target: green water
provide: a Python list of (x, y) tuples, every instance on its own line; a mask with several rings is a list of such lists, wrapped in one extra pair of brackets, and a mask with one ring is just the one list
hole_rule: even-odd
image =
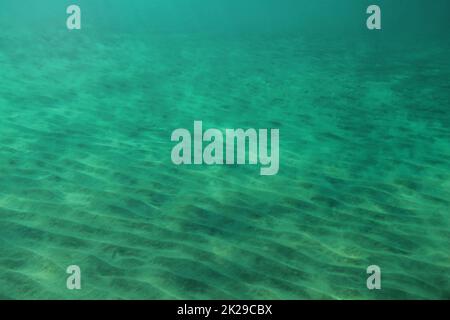
[[(443, 1), (219, 0), (41, 1), (0, 0), (0, 299), (170, 299), (450, 299), (450, 243), (450, 1)], [(194, 120), (201, 120), (207, 128), (280, 128), (280, 172), (273, 176), (260, 176), (256, 166), (175, 166), (171, 160), (171, 132), (178, 127), (192, 129)], [(367, 5), (378, 4), (382, 10), (382, 31), (369, 31), (365, 25)], [(66, 30), (66, 6), (76, 3), (82, 9), (82, 30)], [(82, 290), (66, 289), (66, 267), (77, 264), (82, 270)], [(368, 265), (380, 265), (383, 289), (370, 291), (366, 286)]]

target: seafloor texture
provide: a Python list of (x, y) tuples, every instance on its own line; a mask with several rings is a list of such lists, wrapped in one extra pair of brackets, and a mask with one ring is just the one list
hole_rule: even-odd
[[(175, 35), (165, 36), (78, 33), (47, 35), (16, 34), (0, 36), (0, 298), (95, 298), (106, 299), (193, 298), (290, 299), (325, 298), (338, 299), (449, 298), (450, 127), (449, 46), (443, 43), (384, 45), (337, 39), (306, 39), (291, 34), (284, 37)], [(280, 172), (277, 176), (261, 177), (256, 166), (175, 167), (171, 162), (171, 132), (178, 127), (191, 128), (194, 120), (201, 120), (207, 128), (281, 128)], [(382, 268), (382, 291), (369, 291), (366, 287), (366, 267), (375, 263)], [(73, 263), (82, 269), (82, 291), (66, 290), (66, 268)]]

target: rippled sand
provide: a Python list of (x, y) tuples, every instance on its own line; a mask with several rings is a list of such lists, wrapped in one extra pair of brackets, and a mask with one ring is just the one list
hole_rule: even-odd
[[(126, 35), (31, 35), (26, 33), (14, 36), (0, 35), (0, 298), (160, 299), (165, 298), (214, 299), (307, 299), (311, 298), (350, 299), (449, 298), (450, 236), (450, 86), (449, 47), (440, 43), (400, 45), (349, 42), (340, 40), (315, 41), (294, 36), (280, 37), (276, 40), (259, 37), (226, 37)], [(170, 133), (178, 127), (191, 128), (194, 120), (201, 120), (207, 128), (280, 128), (280, 174), (263, 178), (255, 166), (176, 167), (170, 163)], [(366, 290), (366, 267), (375, 263), (382, 268), (382, 291)], [(67, 291), (65, 269), (73, 263), (82, 269), (82, 291)]]

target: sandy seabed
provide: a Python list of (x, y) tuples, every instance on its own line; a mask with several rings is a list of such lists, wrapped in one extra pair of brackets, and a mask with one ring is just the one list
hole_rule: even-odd
[[(350, 44), (339, 39), (310, 41), (297, 36), (270, 38), (254, 36), (230, 37), (191, 35), (152, 36), (148, 34), (82, 35), (69, 38), (63, 34), (37, 36), (26, 33), (0, 36), (0, 299), (34, 299), (155, 299), (172, 298), (195, 299), (351, 299), (450, 298), (449, 283), (450, 214), (450, 46), (441, 44), (377, 45), (361, 42)], [(277, 176), (261, 177), (255, 166), (174, 166), (171, 161), (171, 132), (177, 128), (191, 128), (194, 120), (201, 120), (209, 128), (280, 128), (280, 172)], [(382, 268), (382, 291), (369, 291), (366, 287), (366, 268), (374, 263)], [(66, 290), (66, 267), (75, 263), (82, 269), (82, 291)]]

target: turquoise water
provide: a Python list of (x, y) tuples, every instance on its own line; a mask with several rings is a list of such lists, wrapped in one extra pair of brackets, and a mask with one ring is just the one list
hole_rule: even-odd
[[(449, 1), (345, 1), (267, 0), (49, 1), (0, 1), (0, 299), (392, 299), (450, 299), (450, 242), (450, 54)], [(171, 132), (177, 128), (192, 129), (194, 120), (201, 120), (207, 128), (280, 128), (280, 172), (275, 176), (261, 176), (255, 166), (175, 166), (171, 160)], [(382, 31), (370, 31), (365, 27), (367, 5), (377, 3), (382, 9)], [(82, 30), (66, 30), (66, 6), (76, 3), (82, 9)], [(77, 264), (82, 270), (82, 290), (66, 289), (66, 267)], [(382, 272), (382, 290), (367, 290), (367, 266), (379, 265)]]

